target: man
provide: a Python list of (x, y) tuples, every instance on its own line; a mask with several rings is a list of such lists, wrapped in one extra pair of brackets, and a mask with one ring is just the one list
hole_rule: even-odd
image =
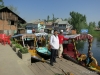
[(33, 28), (32, 31), (33, 35), (35, 32), (35, 30)]
[(97, 67), (98, 63), (97, 60), (93, 57), (93, 53), (90, 51), (89, 51), (86, 61), (86, 65), (89, 66), (91, 66), (92, 63), (96, 65)]
[(68, 40), (66, 37), (65, 39), (62, 33), (63, 33), (63, 30), (61, 30), (59, 35), (58, 36), (59, 40), (59, 44), (58, 57), (61, 58), (62, 58), (63, 46), (63, 42), (64, 40)]
[(57, 30), (54, 30), (54, 34), (52, 36), (51, 34), (50, 41), (51, 52), (50, 61), (50, 65), (53, 66), (53, 62), (56, 62), (56, 53), (59, 48), (59, 41), (58, 34)]

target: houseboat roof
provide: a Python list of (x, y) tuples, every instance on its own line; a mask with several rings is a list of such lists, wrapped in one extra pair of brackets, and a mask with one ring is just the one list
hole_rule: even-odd
[(18, 15), (11, 10), (7, 7), (2, 7), (1, 9), (0, 7), (0, 11), (5, 10), (5, 9), (13, 13), (15, 15), (19, 17), (17, 18), (23, 22), (20, 23), (25, 23), (27, 22)]
[(71, 25), (67, 22), (69, 21), (59, 21), (58, 24), (64, 24)]

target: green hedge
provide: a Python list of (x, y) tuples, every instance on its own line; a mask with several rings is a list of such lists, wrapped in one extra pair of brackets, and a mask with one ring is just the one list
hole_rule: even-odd
[(19, 51), (24, 54), (24, 53), (28, 53), (28, 49), (26, 47), (22, 47), (22, 49), (21, 47)]

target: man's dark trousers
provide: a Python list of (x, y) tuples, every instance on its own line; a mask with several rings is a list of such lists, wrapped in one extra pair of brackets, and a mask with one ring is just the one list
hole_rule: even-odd
[(50, 64), (53, 65), (53, 62), (56, 62), (56, 55), (57, 49), (51, 49), (51, 53), (50, 60)]

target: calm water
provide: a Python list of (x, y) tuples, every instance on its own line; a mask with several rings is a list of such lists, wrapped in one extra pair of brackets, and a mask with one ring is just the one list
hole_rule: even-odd
[[(99, 66), (100, 64), (100, 37), (98, 38), (94, 38), (93, 43), (92, 41), (92, 46), (91, 51), (93, 52), (93, 56), (97, 59)], [(79, 51), (79, 52), (87, 54), (88, 50), (88, 44), (89, 46), (88, 41), (82, 42), (84, 41), (80, 41), (79, 43), (78, 41), (77, 48)]]

